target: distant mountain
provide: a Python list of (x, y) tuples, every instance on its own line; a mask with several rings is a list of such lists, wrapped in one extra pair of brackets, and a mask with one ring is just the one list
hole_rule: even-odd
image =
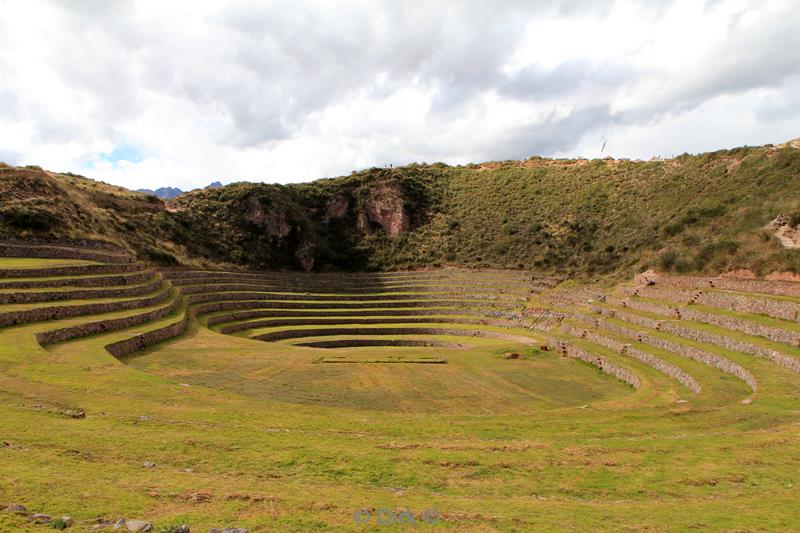
[(155, 190), (145, 189), (137, 189), (137, 192), (154, 195), (162, 199), (171, 199), (176, 197), (184, 192), (181, 189), (172, 187), (162, 187)]
[[(164, 200), (172, 199), (185, 192), (185, 191), (175, 187), (162, 187), (155, 190), (145, 189), (137, 189), (137, 192), (154, 195)], [(224, 185), (219, 181), (215, 181), (204, 188), (207, 189), (219, 188)]]

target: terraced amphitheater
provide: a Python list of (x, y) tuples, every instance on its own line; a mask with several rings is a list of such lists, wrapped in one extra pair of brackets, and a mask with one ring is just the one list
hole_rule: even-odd
[(527, 271), (447, 269), (373, 273), (256, 272), (201, 268), (154, 268), (115, 248), (0, 244), (0, 396), (2, 400), (0, 482), (0, 530), (37, 531), (49, 524), (67, 524), (76, 530), (112, 529), (122, 517), (135, 526), (142, 520), (157, 528), (186, 523), (195, 531), (216, 527), (304, 531), (354, 529), (354, 512), (392, 511), (425, 525), (454, 531), (583, 530), (605, 528), (643, 530), (794, 530), (800, 522), (797, 475), (800, 470), (800, 283), (719, 277), (683, 277), (646, 273), (611, 289), (580, 285)]

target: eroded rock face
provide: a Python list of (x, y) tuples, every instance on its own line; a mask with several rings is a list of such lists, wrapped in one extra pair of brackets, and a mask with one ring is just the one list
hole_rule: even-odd
[(341, 219), (346, 215), (350, 205), (349, 199), (347, 197), (339, 195), (328, 199), (325, 204), (325, 210), (323, 216), (323, 222), (327, 223), (332, 220)]
[(315, 264), (314, 253), (314, 245), (309, 242), (305, 242), (300, 245), (295, 253), (295, 255), (302, 269), (306, 271), (310, 271), (313, 270)]
[(276, 238), (283, 238), (289, 235), (292, 229), (287, 219), (285, 210), (274, 204), (265, 207), (257, 195), (251, 194), (245, 199), (244, 206), (243, 218), (246, 222), (263, 229), (268, 236)]
[(359, 214), (358, 225), (361, 231), (367, 230), (370, 222), (378, 224), (392, 238), (410, 230), (411, 220), (406, 207), (405, 192), (400, 184), (391, 182), (377, 185), (368, 191), (364, 205), (364, 212)]

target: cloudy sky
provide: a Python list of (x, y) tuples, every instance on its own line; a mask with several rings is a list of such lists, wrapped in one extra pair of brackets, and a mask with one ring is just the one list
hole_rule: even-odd
[(248, 1), (0, 0), (0, 161), (79, 173), (132, 188), (168, 185), (189, 189), (215, 180), (289, 182), (339, 175), (370, 166), (441, 161), (453, 164), (525, 157), (530, 155), (646, 158), (737, 146), (780, 142), (800, 136), (800, 7), (797, 0), (565, 1), (305, 0)]

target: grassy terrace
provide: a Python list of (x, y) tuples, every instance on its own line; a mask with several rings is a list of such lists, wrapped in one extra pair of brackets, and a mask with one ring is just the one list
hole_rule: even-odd
[[(79, 291), (79, 280), (109, 278), (108, 288), (138, 287), (157, 275), (164, 280), (156, 291), (135, 297), (101, 297), (3, 305), (1, 311), (133, 301), (164, 293), (165, 298), (153, 304), (0, 327), (0, 502), (25, 504), (29, 512), (73, 516), (75, 531), (91, 531), (98, 519), (141, 518), (152, 522), (156, 531), (170, 524), (188, 523), (194, 532), (228, 526), (248, 527), (252, 531), (352, 531), (355, 509), (439, 510), (441, 531), (732, 530), (796, 530), (800, 525), (800, 445), (800, 375), (770, 360), (630, 321), (637, 316), (759, 344), (799, 358), (799, 348), (714, 325), (621, 306), (621, 297), (567, 305), (558, 288), (535, 296), (533, 274), (516, 271), (452, 270), (348, 275), (166, 270), (155, 273), (128, 284), (120, 284), (118, 274), (89, 273), (55, 277), (60, 285), (19, 288), (18, 293)], [(738, 364), (757, 379), (757, 392), (736, 376), (672, 350), (653, 345), (652, 338), (698, 350)], [(631, 373), (639, 379), (636, 389), (585, 361), (563, 356), (549, 337)], [(797, 323), (709, 306), (687, 307), (795, 332)], [(117, 325), (42, 347), (35, 338), (44, 332), (99, 323)], [(701, 386), (697, 392), (617, 346), (627, 346), (684, 372)], [(0, 531), (43, 531), (23, 516), (0, 512)], [(0, 269), (43, 268), (53, 263), (43, 259), (0, 261)], [(535, 325), (543, 308), (568, 315), (545, 332)], [(144, 339), (117, 359), (105, 348), (133, 338)], [(271, 341), (253, 337), (291, 331), (290, 337)], [(642, 301), (675, 308), (676, 303), (643, 297)], [(169, 330), (189, 316), (185, 330)], [(143, 315), (147, 321), (118, 322)], [(55, 279), (32, 275), (26, 281)]]
[(0, 257), (0, 268), (5, 269), (31, 269), (56, 267), (73, 266), (93, 264), (97, 264), (96, 262), (77, 259), (46, 259), (28, 258), (6, 257)]

